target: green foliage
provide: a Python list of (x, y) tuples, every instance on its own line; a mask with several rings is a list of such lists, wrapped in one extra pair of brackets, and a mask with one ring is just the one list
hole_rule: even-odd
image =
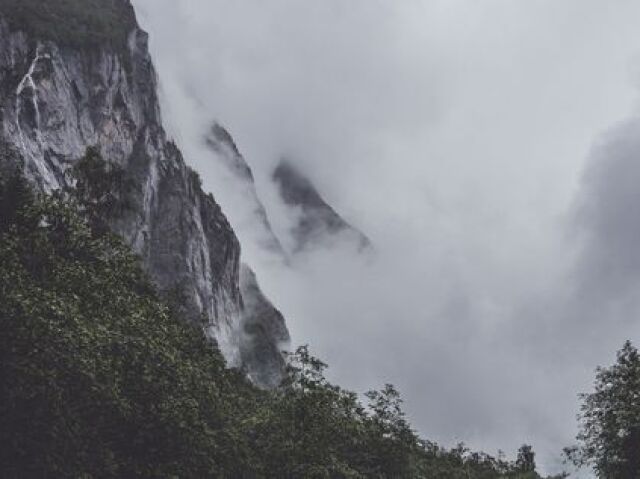
[(181, 317), (179, 290), (160, 298), (135, 257), (120, 239), (105, 231), (94, 216), (108, 213), (113, 204), (107, 191), (110, 180), (99, 157), (90, 151), (74, 173), (80, 188), (68, 198), (35, 196), (18, 173), (0, 180), (0, 375), (4, 379), (0, 394), (0, 478), (45, 477), (118, 478), (122, 477), (337, 478), (370, 478), (535, 479), (532, 450), (523, 448), (516, 464), (469, 451), (462, 446), (450, 451), (420, 439), (409, 425), (402, 410), (400, 394), (390, 385), (367, 394), (368, 406), (363, 406), (356, 395), (328, 382), (324, 374), (326, 366), (303, 347), (290, 356), (288, 378), (278, 390), (267, 392), (252, 387), (239, 372), (227, 369), (221, 354), (199, 330)]
[(92, 231), (98, 234), (104, 234), (108, 232), (110, 223), (122, 216), (124, 212), (130, 208), (130, 194), (133, 188), (133, 182), (119, 165), (108, 163), (103, 159), (98, 149), (90, 146), (83, 157), (79, 159), (69, 171), (69, 182), (73, 186), (66, 189), (65, 193), (75, 202), (81, 213), (87, 220)]
[(535, 457), (535, 453), (530, 445), (523, 445), (518, 451), (516, 462), (516, 466), (519, 471), (523, 473), (528, 473), (536, 471)]
[(239, 379), (225, 369), (223, 359), (199, 331), (169, 315), (166, 307), (158, 299), (135, 257), (114, 235), (95, 236), (84, 219), (71, 206), (57, 199), (37, 199), (24, 194), (21, 180), (12, 178), (2, 190), (2, 236), (0, 242), (0, 376), (4, 379), (0, 404), (0, 460), (2, 477), (172, 477), (189, 470), (189, 477), (211, 477), (232, 469), (240, 461), (242, 441), (227, 436), (235, 429), (228, 423), (240, 415), (227, 410), (242, 406), (217, 399), (224, 395), (228, 400), (235, 396)]
[(82, 48), (105, 46), (120, 52), (126, 51), (128, 33), (136, 26), (133, 9), (128, 0), (0, 0), (0, 16), (6, 19), (13, 30), (23, 31), (39, 41), (49, 40), (63, 46)]
[(594, 392), (580, 395), (583, 401), (580, 415), (581, 431), (577, 438), (580, 445), (566, 450), (567, 455), (577, 465), (593, 466), (597, 476), (609, 479), (635, 479), (640, 477), (640, 353), (628, 340), (617, 354), (617, 362), (611, 368), (597, 368)]

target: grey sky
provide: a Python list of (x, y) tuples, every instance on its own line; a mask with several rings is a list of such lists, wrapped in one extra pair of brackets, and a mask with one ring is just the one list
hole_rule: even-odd
[[(257, 269), (263, 288), (287, 316), (295, 341), (307, 344), (331, 365), (331, 376), (344, 385), (360, 391), (392, 381), (403, 391), (412, 422), (424, 435), (450, 445), (461, 439), (490, 453), (531, 441), (550, 470), (558, 453), (575, 435), (576, 392), (588, 389), (596, 364), (610, 363), (624, 339), (638, 339), (640, 260), (640, 220), (637, 210), (640, 193), (640, 120), (635, 120), (640, 79), (640, 5), (637, 1), (553, 0), (387, 0), (134, 0), (143, 25), (151, 33), (151, 46), (161, 82), (165, 123), (240, 232), (246, 259)], [(349, 250), (317, 251), (297, 259), (293, 269), (278, 268), (257, 248), (227, 178), (195, 144), (214, 117), (228, 128), (256, 175), (258, 190), (278, 232), (284, 237), (290, 220), (268, 177), (282, 154), (298, 163), (332, 205), (373, 240), (378, 251), (375, 260), (356, 259)]]

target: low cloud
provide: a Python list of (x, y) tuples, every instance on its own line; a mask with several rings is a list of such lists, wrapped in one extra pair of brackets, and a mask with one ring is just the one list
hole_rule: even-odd
[[(151, 32), (151, 47), (160, 76), (165, 124), (234, 224), (243, 243), (245, 258), (257, 272), (262, 287), (288, 319), (294, 342), (307, 344), (331, 365), (330, 376), (346, 386), (361, 391), (392, 381), (403, 391), (413, 425), (425, 436), (452, 445), (460, 439), (494, 454), (500, 447), (512, 454), (522, 442), (532, 442), (543, 464), (553, 471), (561, 448), (570, 443), (576, 431), (577, 393), (590, 387), (594, 366), (611, 362), (623, 339), (637, 339), (640, 222), (636, 212), (640, 191), (640, 123), (635, 119), (609, 129), (633, 109), (640, 34), (636, 26), (640, 4), (621, 1), (616, 8), (591, 0), (523, 2), (452, 0), (389, 2), (380, 0), (324, 1), (133, 0), (145, 28)], [(274, 166), (285, 155), (310, 177), (328, 203), (374, 242), (376, 257), (365, 261), (350, 248), (318, 249), (301, 254), (289, 268), (272, 261), (259, 246), (233, 181), (200, 142), (214, 117), (227, 127), (255, 173), (258, 192), (275, 230), (286, 245), (292, 217), (270, 179)]]

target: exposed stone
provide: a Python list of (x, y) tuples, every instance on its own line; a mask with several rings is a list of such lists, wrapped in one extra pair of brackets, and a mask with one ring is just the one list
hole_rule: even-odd
[(346, 221), (324, 200), (311, 181), (290, 162), (283, 159), (274, 171), (273, 178), (279, 187), (280, 194), (285, 204), (297, 210), (298, 216), (297, 221), (291, 232), (295, 241), (294, 252), (298, 252), (315, 246), (329, 244), (339, 239), (346, 240), (355, 245), (358, 251), (362, 251), (371, 247), (371, 241), (360, 231)]
[(281, 243), (273, 231), (265, 209), (256, 191), (253, 172), (245, 160), (228, 131), (218, 123), (214, 123), (205, 139), (205, 143), (216, 156), (216, 160), (222, 162), (235, 179), (236, 192), (238, 197), (243, 197), (241, 203), (252, 210), (246, 213), (252, 223), (251, 229), (256, 243), (262, 248), (272, 253), (281, 259), (286, 261), (286, 255)]
[(285, 361), (282, 352), (288, 349), (290, 338), (283, 315), (270, 302), (261, 291), (255, 274), (247, 265), (242, 264), (240, 274), (240, 282), (244, 305), (240, 344), (241, 358), (249, 376), (254, 383), (266, 388), (272, 388), (278, 386), (282, 379), (281, 371), (285, 369)]
[[(186, 164), (178, 148), (167, 139), (162, 123), (156, 89), (156, 76), (147, 47), (147, 34), (137, 27), (130, 32), (127, 51), (123, 53), (110, 48), (79, 49), (33, 38), (11, 29), (0, 11), (0, 142), (19, 156), (26, 175), (41, 190), (49, 192), (66, 186), (66, 171), (92, 146), (98, 147), (104, 158), (122, 166), (134, 184), (130, 208), (111, 225), (141, 256), (148, 271), (161, 289), (180, 288), (187, 302), (188, 316), (197, 321), (204, 317), (207, 333), (217, 340), (230, 365), (240, 366), (240, 322), (260, 328), (261, 317), (253, 317), (244, 309), (240, 287), (240, 244), (227, 219), (212, 196), (203, 192), (198, 176)], [(282, 357), (276, 344), (266, 345), (260, 340), (260, 353), (247, 350), (247, 342), (243, 343), (243, 356), (261, 361), (264, 365), (254, 364), (247, 368), (261, 377), (275, 377), (283, 373)], [(255, 297), (265, 299), (249, 287), (246, 303), (254, 310)], [(271, 331), (273, 321), (263, 308), (258, 308), (265, 319), (265, 330)], [(270, 337), (279, 342), (287, 331), (282, 320), (282, 329)], [(233, 143), (229, 136), (225, 143)]]

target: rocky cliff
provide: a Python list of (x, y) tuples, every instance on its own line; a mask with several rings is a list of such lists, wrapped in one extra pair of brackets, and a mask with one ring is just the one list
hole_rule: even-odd
[(255, 274), (248, 266), (243, 264), (240, 271), (240, 283), (243, 296), (244, 304), (240, 345), (241, 356), (248, 375), (254, 383), (270, 388), (277, 386), (282, 378), (280, 373), (282, 366), (280, 351), (287, 348), (290, 338), (283, 316), (262, 293)]
[(342, 218), (322, 197), (312, 182), (288, 160), (282, 160), (273, 173), (273, 179), (277, 185), (283, 202), (297, 212), (297, 221), (293, 227), (291, 233), (294, 239), (294, 253), (319, 245), (330, 245), (339, 239), (355, 245), (359, 252), (368, 249), (372, 246), (369, 238)]
[(272, 228), (265, 208), (260, 199), (256, 190), (253, 173), (228, 131), (218, 123), (214, 122), (204, 140), (205, 144), (214, 156), (214, 160), (222, 164), (228, 173), (229, 181), (233, 186), (232, 196), (237, 208), (246, 210), (235, 216), (241, 216), (243, 222), (251, 223), (247, 229), (254, 243), (264, 250), (271, 253), (276, 257), (286, 261), (286, 255), (282, 245)]
[[(256, 370), (263, 366), (248, 363), (259, 360), (270, 365), (272, 375), (279, 375), (284, 364), (277, 345), (270, 349), (271, 357), (256, 355), (241, 346), (240, 324), (248, 317), (240, 288), (240, 243), (213, 196), (203, 191), (197, 174), (190, 170), (176, 145), (169, 141), (163, 129), (156, 89), (156, 77), (147, 46), (147, 35), (138, 26), (129, 0), (68, 1), (0, 0), (0, 139), (4, 150), (11, 150), (20, 163), (28, 178), (43, 191), (52, 191), (66, 186), (68, 176), (66, 172), (89, 146), (98, 147), (104, 158), (121, 166), (133, 181), (131, 207), (112, 223), (114, 230), (123, 236), (141, 256), (148, 270), (161, 289), (179, 288), (186, 299), (188, 315), (196, 321), (204, 317), (207, 334), (215, 338), (230, 364)], [(62, 15), (66, 24), (79, 26), (76, 31), (59, 30)], [(261, 317), (252, 317), (251, 322), (260, 323)]]

